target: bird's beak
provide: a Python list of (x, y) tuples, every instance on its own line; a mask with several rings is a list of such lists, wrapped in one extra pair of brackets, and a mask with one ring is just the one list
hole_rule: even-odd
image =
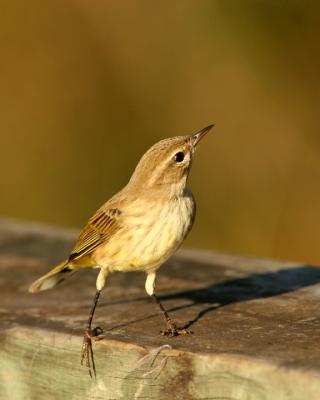
[(212, 124), (202, 129), (195, 133), (196, 134), (191, 135), (191, 139), (193, 147), (196, 147), (197, 145), (202, 139), (209, 131), (210, 130), (214, 127), (214, 124)]

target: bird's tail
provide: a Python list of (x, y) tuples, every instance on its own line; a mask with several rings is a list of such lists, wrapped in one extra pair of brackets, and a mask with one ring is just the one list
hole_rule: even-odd
[(75, 272), (75, 270), (70, 267), (67, 260), (58, 265), (46, 274), (34, 282), (29, 288), (29, 292), (33, 293), (36, 292), (50, 289), (57, 285)]

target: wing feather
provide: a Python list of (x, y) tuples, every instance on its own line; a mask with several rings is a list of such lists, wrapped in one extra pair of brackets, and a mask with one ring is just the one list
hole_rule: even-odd
[(106, 243), (121, 227), (119, 223), (119, 217), (121, 214), (121, 210), (113, 208), (112, 209), (102, 210), (98, 210), (94, 215), (89, 221), (80, 234), (77, 242), (69, 257), (69, 261), (72, 261), (89, 254), (99, 246)]

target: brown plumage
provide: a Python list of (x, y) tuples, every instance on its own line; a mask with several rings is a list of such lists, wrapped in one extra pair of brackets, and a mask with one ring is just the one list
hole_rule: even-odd
[[(108, 273), (114, 271), (127, 271), (138, 270), (147, 272), (146, 287), (147, 293), (157, 301), (154, 292), (156, 272), (163, 262), (167, 260), (181, 244), (191, 228), (195, 217), (195, 202), (192, 193), (187, 186), (187, 180), (197, 144), (214, 125), (210, 125), (191, 136), (175, 137), (163, 140), (157, 143), (148, 150), (140, 160), (127, 185), (100, 208), (90, 219), (81, 232), (77, 241), (67, 260), (63, 262), (33, 283), (30, 287), (30, 293), (51, 288), (81, 268), (101, 268), (97, 280), (97, 291), (94, 303), (85, 332), (82, 361), (86, 363), (91, 374), (90, 361), (92, 354), (91, 340), (92, 334), (91, 323), (96, 305), (101, 291), (104, 286)], [(188, 333), (186, 330), (179, 330), (159, 303), (161, 309), (164, 313), (167, 324), (167, 330), (163, 333), (171, 336)]]

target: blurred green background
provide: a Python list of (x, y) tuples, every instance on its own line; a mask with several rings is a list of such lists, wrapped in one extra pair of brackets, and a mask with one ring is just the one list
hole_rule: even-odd
[(125, 184), (141, 155), (155, 142), (169, 136), (190, 134), (214, 121), (216, 127), (199, 148), (189, 183), (198, 201), (197, 221), (186, 245), (242, 254), (320, 263), (319, 232), (320, 206), (320, 137), (319, 133), (320, 59), (320, 3), (315, 1), (243, 1), (188, 0), (155, 2), (144, 0), (135, 1), (33, 0), (26, 2), (11, 0), (0, 3), (0, 78), (1, 186), (0, 215), (80, 228), (96, 208)]

